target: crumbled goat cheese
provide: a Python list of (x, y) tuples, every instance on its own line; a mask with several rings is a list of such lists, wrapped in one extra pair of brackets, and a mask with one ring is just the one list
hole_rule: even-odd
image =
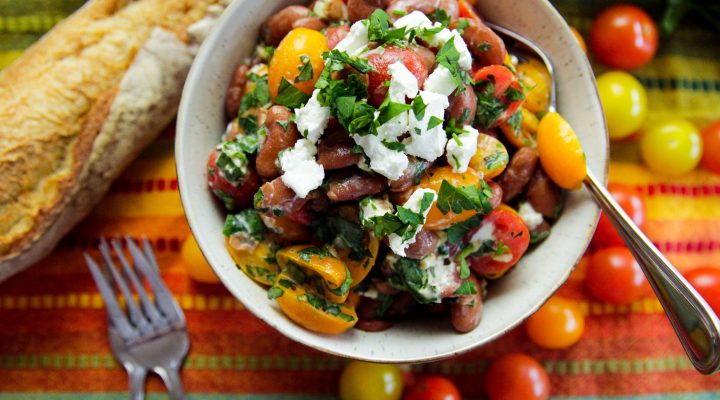
[(307, 103), (302, 107), (294, 110), (296, 118), (295, 123), (299, 132), (305, 137), (313, 143), (316, 143), (326, 128), (330, 117), (330, 108), (321, 106), (317, 99), (320, 89), (315, 89)]
[(335, 50), (343, 51), (352, 57), (356, 57), (358, 56), (367, 50), (369, 41), (368, 36), (368, 31), (367, 20), (362, 20), (353, 24), (348, 34), (336, 45)]
[(410, 112), (410, 137), (403, 142), (406, 146), (405, 151), (407, 154), (415, 156), (431, 161), (433, 161), (443, 155), (447, 141), (446, 134), (441, 123), (431, 129), (427, 129), (431, 118), (434, 117), (444, 120), (445, 109), (450, 105), (447, 97), (436, 93), (425, 91), (420, 91), (420, 95), (427, 107), (422, 119), (418, 121), (414, 112)]
[(461, 134), (457, 135), (457, 140), (454, 138), (449, 139), (446, 148), (446, 155), (448, 164), (452, 166), (454, 172), (463, 173), (467, 171), (470, 160), (475, 154), (477, 150), (477, 145), (479, 132), (470, 125), (465, 125)]
[(522, 202), (519, 207), (518, 213), (521, 218), (525, 223), (529, 230), (533, 230), (539, 226), (544, 220), (542, 214), (538, 213), (529, 202)]
[(401, 61), (397, 61), (388, 67), (388, 72), (391, 76), (390, 86), (388, 90), (389, 96), (391, 101), (399, 103), (405, 103), (406, 97), (411, 99), (417, 96), (419, 90), (417, 79)]
[(280, 154), (279, 159), (281, 168), (284, 172), (281, 178), (283, 182), (289, 187), (301, 198), (305, 198), (309, 192), (321, 186), (324, 178), (324, 170), (322, 166), (316, 162), (314, 157), (318, 150), (313, 143), (306, 139), (301, 139), (296, 142), (294, 147), (285, 151)]
[(446, 96), (448, 96), (454, 92), (457, 87), (457, 85), (450, 71), (444, 65), (438, 65), (433, 72), (429, 75), (424, 84), (424, 90)]
[(427, 29), (432, 27), (432, 22), (425, 14), (420, 11), (414, 11), (396, 20), (393, 25), (396, 28), (400, 28), (404, 27), (408, 29), (408, 30), (413, 29)]
[(363, 136), (357, 135), (352, 136), (357, 145), (361, 146), (365, 154), (370, 160), (370, 168), (374, 171), (392, 180), (398, 179), (409, 165), (408, 157), (404, 153), (392, 150), (386, 147), (382, 142), (380, 137), (373, 135), (367, 135)]
[[(405, 256), (405, 249), (416, 241), (417, 233), (421, 231), (428, 213), (432, 207), (432, 202), (431, 206), (422, 212), (423, 222), (424, 223), (417, 226), (412, 237), (406, 240), (405, 240), (400, 236), (396, 234), (392, 234), (388, 235), (388, 242), (389, 246), (394, 253), (401, 256)], [(426, 189), (422, 188), (414, 191), (402, 207), (404, 207), (414, 212), (419, 213), (422, 199), (426, 193), (432, 193), (433, 197), (433, 204), (437, 197), (437, 193), (431, 189)]]
[(428, 280), (427, 285), (417, 292), (421, 295), (428, 301), (439, 303), (442, 301), (442, 296), (447, 290), (458, 286), (457, 265), (451, 257), (439, 255), (433, 252), (421, 260), (420, 268), (427, 272)]
[(475, 248), (479, 248), (484, 242), (489, 241), (495, 241), (496, 239), (494, 235), (495, 225), (491, 222), (487, 222), (482, 225), (480, 229), (475, 232), (470, 239), (470, 244), (472, 244)]
[[(458, 65), (465, 70), (470, 70), (472, 66), (472, 56), (465, 41), (457, 30), (452, 30), (445, 28), (434, 34), (423, 34), (422, 38), (426, 40), (431, 47), (440, 48), (451, 39), (454, 38), (453, 45), (460, 54)], [(436, 28), (441, 25), (437, 22), (431, 27)]]

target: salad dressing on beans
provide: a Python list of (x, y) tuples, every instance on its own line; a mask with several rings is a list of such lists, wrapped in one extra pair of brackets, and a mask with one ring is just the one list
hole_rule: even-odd
[(208, 160), (208, 185), (228, 214), (223, 232), (230, 252), (239, 269), (268, 290), (268, 295), (292, 321), (315, 332), (335, 334), (354, 328), (369, 330), (387, 329), (397, 320), (444, 312), (456, 332), (469, 332), (479, 324), (488, 281), (502, 277), (530, 247), (546, 238), (562, 206), (562, 192), (542, 168), (557, 169), (549, 162), (538, 163), (536, 132), (547, 107), (548, 74), (535, 62), (507, 56), (504, 45), (464, 1), (444, 0), (431, 7), (424, 1), (391, 0), (386, 10), (355, 1), (319, 0), (308, 6), (290, 6), (265, 21), (255, 55), (239, 66), (226, 95), (228, 129)]

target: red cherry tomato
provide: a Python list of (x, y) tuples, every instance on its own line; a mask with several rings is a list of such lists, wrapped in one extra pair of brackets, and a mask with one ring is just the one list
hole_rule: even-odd
[(654, 22), (643, 10), (636, 6), (625, 4), (619, 4), (607, 8), (595, 19), (590, 32), (590, 43), (593, 54), (601, 62), (609, 67), (627, 70), (635, 69), (649, 62), (655, 54), (658, 46), (658, 31)]
[(328, 43), (329, 49), (334, 49), (337, 45), (349, 32), (349, 25), (340, 25), (333, 27), (329, 27), (326, 32), (326, 35)]
[[(611, 194), (636, 225), (642, 229), (646, 219), (646, 209), (644, 200), (635, 188), (625, 185), (612, 183), (608, 185), (608, 189)], [(603, 213), (600, 218), (596, 231), (593, 238), (593, 243), (599, 247), (618, 246), (624, 245), (624, 242), (619, 234), (605, 214)]]
[(384, 84), (392, 78), (388, 71), (388, 67), (398, 61), (401, 61), (416, 78), (418, 82), (419, 87), (422, 87), (428, 75), (428, 70), (419, 55), (411, 50), (394, 46), (387, 46), (382, 53), (371, 53), (368, 57), (368, 61), (373, 69), (368, 75), (368, 90), (369, 96), (368, 103), (376, 107), (380, 106), (385, 98), (389, 88)]
[(532, 357), (518, 353), (511, 353), (503, 356), (493, 362), (487, 370), (484, 381), (486, 391), (490, 400), (544, 400), (549, 397), (550, 389), (549, 377), (540, 363)]
[[(465, 240), (476, 245), (476, 251), (468, 257), (469, 266), (480, 276), (491, 278), (497, 278), (501, 276), (511, 267), (515, 265), (528, 248), (530, 237), (528, 229), (524, 222), (515, 212), (508, 208), (502, 207), (494, 210), (486, 216), (478, 227), (467, 233)], [(492, 234), (486, 235), (491, 228)]]
[(627, 247), (616, 246), (598, 250), (591, 258), (586, 273), (586, 279), (585, 284), (587, 288), (594, 297), (605, 302), (616, 304), (624, 304), (641, 299), (648, 291), (649, 286), (639, 265)]
[(482, 101), (484, 97), (488, 97), (498, 99), (503, 106), (502, 110), (494, 112), (495, 108), (489, 108), (487, 112), (478, 112), (476, 119), (482, 127), (487, 129), (498, 126), (508, 119), (519, 110), (525, 99), (522, 87), (516, 77), (510, 69), (505, 66), (497, 65), (490, 65), (482, 68), (473, 74), (473, 78), (478, 96), (478, 100)]
[(414, 385), (410, 386), (403, 397), (403, 400), (460, 400), (461, 398), (459, 391), (453, 382), (446, 378), (441, 376), (430, 376), (419, 379)]
[(720, 120), (713, 123), (702, 130), (701, 132), (703, 144), (703, 153), (701, 161), (701, 165), (706, 169), (716, 174), (720, 174)]
[(716, 314), (720, 315), (720, 269), (708, 266), (694, 269), (685, 274), (686, 278), (707, 302)]
[(260, 187), (260, 180), (259, 176), (252, 167), (248, 165), (246, 173), (236, 182), (231, 182), (220, 170), (217, 164), (218, 152), (215, 148), (210, 155), (208, 162), (208, 174), (207, 176), (208, 184), (213, 193), (230, 209), (239, 209), (251, 207), (254, 195)]

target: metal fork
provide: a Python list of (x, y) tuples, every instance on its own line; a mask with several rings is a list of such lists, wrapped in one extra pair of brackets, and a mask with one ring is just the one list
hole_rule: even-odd
[[(132, 257), (134, 267), (127, 262), (120, 240), (114, 239), (109, 242), (102, 237), (99, 246), (105, 268), (100, 267), (86, 252), (84, 256), (106, 306), (109, 322), (109, 340), (113, 353), (127, 371), (129, 377), (130, 399), (135, 400), (144, 399), (145, 382), (148, 371), (156, 372), (163, 380), (172, 399), (185, 399), (184, 393), (179, 375), (179, 369), (189, 349), (189, 339), (183, 313), (160, 277), (158, 265), (149, 242), (145, 237), (142, 241), (142, 251), (129, 236), (125, 240)], [(115, 292), (113, 281), (125, 299), (127, 313), (122, 310)], [(154, 300), (151, 299), (141, 279), (140, 275), (146, 279), (149, 284)], [(121, 266), (121, 272), (115, 265), (111, 251), (111, 246)], [(139, 302), (134, 299), (130, 288), (130, 284), (134, 289)]]

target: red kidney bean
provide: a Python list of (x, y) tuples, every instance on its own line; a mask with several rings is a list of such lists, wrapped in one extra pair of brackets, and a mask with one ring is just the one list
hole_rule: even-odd
[(435, 53), (431, 50), (422, 46), (412, 45), (408, 48), (416, 53), (420, 58), (425, 66), (429, 71), (434, 69), (436, 62), (436, 57)]
[(472, 124), (475, 117), (477, 106), (477, 97), (471, 85), (465, 84), (465, 90), (461, 92), (457, 90), (450, 96), (449, 100), (450, 104), (445, 115), (447, 120), (455, 118), (456, 126), (462, 126), (466, 124)]
[(347, 0), (347, 8), (348, 18), (352, 24), (360, 20), (367, 19), (376, 9), (383, 8), (384, 4), (383, 0)]
[(487, 182), (492, 192), (490, 199), (491, 204), (493, 209), (497, 208), (502, 202), (503, 195), (503, 191), (501, 186), (497, 183), (493, 181), (489, 181), (491, 182)]
[(409, 157), (409, 164), (401, 177), (396, 180), (388, 181), (388, 184), (391, 191), (396, 192), (403, 192), (409, 189), (416, 184), (423, 172), (430, 168), (433, 164), (433, 162), (411, 157)]
[(483, 307), (482, 300), (482, 287), (475, 276), (472, 273), (468, 280), (472, 282), (476, 290), (476, 294), (463, 295), (458, 297), (455, 302), (451, 305), (451, 322), (455, 330), (461, 333), (469, 332), (476, 328), (481, 320)]
[(557, 218), (558, 214), (558, 209), (562, 202), (562, 192), (558, 187), (544, 172), (539, 166), (528, 184), (527, 195), (528, 200), (534, 209), (545, 217), (550, 218)]
[(352, 152), (356, 144), (349, 135), (342, 129), (339, 129), (328, 133), (323, 136), (318, 144), (318, 155), (317, 157), (318, 163), (322, 165), (324, 169), (331, 170), (343, 168), (357, 164), (363, 155)]
[(408, 258), (420, 260), (435, 249), (439, 239), (436, 233), (432, 231), (422, 230), (416, 235), (416, 241), (408, 246), (405, 250), (406, 256)]
[(328, 42), (329, 49), (334, 49), (340, 41), (346, 37), (350, 29), (348, 25), (341, 25), (337, 26), (332, 26), (327, 29), (325, 34), (327, 38)]
[(226, 94), (226, 112), (229, 119), (233, 119), (237, 116), (239, 107), (244, 93), (247, 80), (247, 74), (249, 67), (244, 64), (240, 64), (236, 69), (234, 73), (233, 78)]
[(307, 16), (296, 20), (292, 25), (292, 29), (301, 27), (319, 31), (323, 30), (327, 27), (327, 23), (317, 16)]
[(459, 15), (459, 5), (457, 0), (396, 0), (391, 2), (387, 10), (388, 15), (394, 20), (398, 19), (400, 14), (404, 13), (409, 13), (413, 11), (420, 11), (426, 14), (433, 14), (438, 8), (444, 10), (451, 19), (457, 19)]
[(278, 153), (293, 146), (300, 136), (294, 123), (287, 123), (287, 130), (276, 122), (288, 122), (293, 114), (285, 107), (276, 105), (271, 107), (268, 111), (265, 121), (268, 133), (266, 138), (259, 150), (256, 159), (256, 168), (259, 174), (266, 178), (273, 178), (279, 176), (281, 171), (278, 165)]
[(506, 49), (504, 43), (501, 38), (481, 21), (472, 19), (468, 19), (469, 26), (463, 30), (462, 37), (467, 44), (470, 51), (474, 56), (475, 60), (479, 67), (490, 65), (499, 65), (503, 64), (506, 54)]
[(501, 176), (498, 178), (498, 182), (502, 188), (503, 192), (503, 202), (507, 203), (520, 193), (528, 183), (536, 167), (538, 158), (537, 152), (533, 149), (528, 147), (521, 147), (512, 157), (508, 166)]
[(393, 325), (391, 321), (378, 320), (372, 319), (374, 320), (358, 320), (353, 327), (363, 331), (370, 332), (377, 332), (386, 330), (392, 327)]
[(267, 44), (274, 46), (278, 45), (283, 38), (293, 29), (294, 22), (309, 15), (311, 11), (309, 8), (302, 6), (288, 6), (268, 18), (263, 25), (264, 36)]
[(300, 211), (309, 199), (309, 196), (303, 199), (298, 197), (293, 190), (284, 184), (279, 177), (271, 181), (267, 182), (261, 186), (262, 193), (262, 197), (256, 207), (261, 210), (270, 215), (279, 216), (288, 216), (296, 213)]
[(327, 195), (330, 200), (335, 201), (344, 201), (355, 200), (362, 197), (379, 193), (383, 191), (386, 186), (385, 179), (377, 175), (372, 175), (364, 173), (348, 171), (344, 171), (330, 178), (328, 186)]

